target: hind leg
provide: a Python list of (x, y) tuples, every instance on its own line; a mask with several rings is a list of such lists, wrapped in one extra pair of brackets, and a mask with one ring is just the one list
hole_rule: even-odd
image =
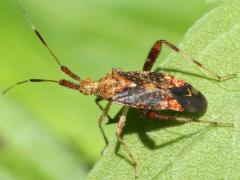
[(157, 58), (161, 52), (162, 46), (164, 45), (168, 47), (173, 50), (179, 54), (183, 57), (183, 59), (187, 60), (193, 63), (200, 68), (203, 69), (210, 74), (217, 80), (219, 81), (223, 81), (234, 77), (236, 76), (236, 74), (232, 74), (225, 76), (220, 76), (216, 73), (207, 67), (202, 64), (197, 60), (194, 58), (193, 58), (183, 51), (171, 43), (163, 39), (159, 40), (157, 40), (152, 47), (150, 51), (144, 64), (143, 69), (145, 71), (149, 71), (153, 68), (152, 67), (156, 61)]
[(159, 113), (161, 112), (151, 111), (142, 111), (145, 116), (151, 120), (155, 120), (170, 121), (175, 121), (181, 123), (202, 123), (216, 126), (225, 127), (231, 127), (234, 125), (230, 123), (225, 123), (210, 121), (200, 121), (200, 120), (188, 117), (184, 117), (169, 115), (164, 115)]

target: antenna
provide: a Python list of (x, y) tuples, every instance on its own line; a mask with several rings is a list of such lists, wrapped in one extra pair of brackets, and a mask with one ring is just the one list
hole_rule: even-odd
[(38, 79), (28, 79), (30, 80), (26, 80), (18, 82), (8, 88), (4, 91), (3, 92), (2, 94), (5, 94), (12, 89), (19, 85), (20, 85), (30, 82), (50, 82), (59, 83), (59, 81), (52, 80)]
[(17, 6), (27, 21), (31, 28), (34, 32), (43, 45), (45, 46), (51, 55), (60, 67), (61, 71), (65, 73), (67, 75), (78, 81), (81, 81), (81, 78), (70, 70), (68, 67), (62, 65), (57, 57), (50, 47), (48, 45), (45, 40), (36, 27), (32, 22), (30, 17), (26, 12), (21, 6), (19, 0), (16, 0)]
[(17, 7), (18, 7), (20, 11), (23, 15), (27, 21), (31, 28), (35, 33), (44, 46), (45, 46), (52, 56), (57, 63), (60, 67), (62, 66), (59, 60), (51, 49), (48, 45), (43, 37), (37, 29), (35, 25), (33, 24), (29, 15), (24, 10), (21, 6), (19, 1), (18, 0), (16, 1), (17, 3)]

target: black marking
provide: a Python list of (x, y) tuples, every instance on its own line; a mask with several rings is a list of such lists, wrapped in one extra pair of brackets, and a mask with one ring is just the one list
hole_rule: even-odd
[(169, 42), (165, 40), (160, 40), (161, 42), (161, 44), (165, 44), (169, 47), (176, 51), (177, 52), (181, 51), (179, 49), (179, 48), (176, 47), (176, 46)]
[(49, 46), (47, 44), (41, 35), (36, 28), (35, 30), (34, 28), (34, 31), (37, 36), (43, 44), (47, 47)]
[(45, 80), (39, 79), (31, 79), (28, 81), (35, 82), (43, 82)]
[(196, 112), (203, 113), (206, 111), (207, 107), (207, 101), (205, 97), (197, 90), (190, 85), (186, 83), (185, 84), (185, 85), (181, 87), (177, 87), (171, 88), (169, 89), (174, 97), (178, 102), (184, 109), (185, 111), (190, 112)]
[(30, 82), (51, 82), (58, 83), (59, 81), (52, 80), (40, 79), (28, 79), (30, 80), (26, 80), (18, 82), (8, 88), (4, 91), (3, 92), (4, 95), (6, 93), (15, 87), (16, 86)]
[(197, 65), (201, 67), (202, 67), (202, 64), (195, 60), (195, 59), (191, 60)]

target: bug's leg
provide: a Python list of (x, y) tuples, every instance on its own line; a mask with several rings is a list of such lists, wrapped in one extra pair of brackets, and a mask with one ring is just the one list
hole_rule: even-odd
[(35, 83), (46, 82), (57, 83), (62, 86), (69, 88), (69, 89), (78, 90), (80, 89), (80, 86), (79, 85), (72, 82), (66, 80), (62, 80), (58, 81), (54, 80), (38, 79), (31, 79), (27, 80), (21, 81), (17, 83), (16, 83), (8, 88), (4, 91), (3, 92), (4, 95), (6, 93), (15, 87), (19, 85), (21, 85), (27, 83)]
[(144, 65), (143, 70), (148, 71), (150, 71), (157, 58), (161, 51), (163, 45), (165, 45), (171, 49), (178, 53), (185, 59), (190, 61), (196, 65), (200, 68), (204, 69), (206, 71), (216, 78), (216, 80), (221, 81), (223, 81), (232, 78), (236, 76), (236, 74), (233, 74), (225, 76), (220, 76), (216, 73), (210, 69), (199, 62), (195, 59), (190, 56), (171, 43), (165, 40), (161, 39), (161, 40), (156, 41), (152, 48), (151, 49), (148, 55)]
[(180, 123), (201, 123), (208, 124), (216, 126), (227, 127), (232, 127), (233, 125), (234, 124), (228, 123), (224, 123), (212, 121), (204, 121), (206, 120), (202, 121), (197, 119), (187, 117), (183, 117), (167, 115), (160, 114), (159, 112), (153, 111), (143, 111), (144, 115), (148, 117), (149, 119), (154, 120), (159, 120), (172, 121), (176, 121)]
[(110, 143), (109, 142), (105, 133), (102, 127), (102, 123), (107, 115), (112, 103), (111, 102), (107, 102), (109, 103), (105, 106), (106, 107), (102, 109), (102, 113), (100, 117), (99, 116), (98, 125), (99, 127), (102, 135), (104, 139), (106, 146)]
[(128, 155), (131, 160), (132, 163), (135, 169), (135, 172), (137, 167), (137, 162), (134, 158), (126, 143), (124, 141), (121, 135), (122, 130), (125, 124), (126, 118), (127, 113), (129, 109), (130, 108), (125, 106), (121, 115), (119, 119), (119, 121), (117, 126), (116, 135), (119, 141), (123, 146), (127, 152)]
[[(97, 98), (96, 97), (95, 102), (99, 108), (103, 111), (104, 111), (104, 109), (100, 103), (103, 99), (99, 98)], [(106, 115), (109, 120), (112, 121), (113, 119), (109, 116), (108, 112)]]
[(62, 65), (57, 57), (52, 50), (48, 45), (45, 40), (36, 27), (32, 22), (30, 17), (24, 10), (20, 5), (19, 1), (17, 0), (17, 4), (20, 11), (26, 19), (31, 28), (34, 32), (43, 45), (45, 46), (51, 55), (60, 67), (61, 71), (65, 73), (65, 74), (78, 81), (81, 81), (80, 77), (74, 73), (67, 67)]

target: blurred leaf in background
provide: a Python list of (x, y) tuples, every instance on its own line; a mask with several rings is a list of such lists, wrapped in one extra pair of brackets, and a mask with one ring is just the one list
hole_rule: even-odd
[[(176, 44), (182, 39), (185, 32), (198, 18), (210, 9), (212, 5), (198, 0), (154, 1), (102, 1), (81, 1), (73, 0), (67, 1), (47, 0), (36, 0), (34, 1), (21, 1), (22, 5), (30, 15), (34, 23), (62, 62), (83, 78), (90, 77), (97, 79), (101, 77), (113, 67), (118, 67), (128, 70), (140, 70), (147, 54), (153, 43), (158, 39), (164, 38)], [(57, 86), (53, 84), (42, 84), (26, 85), (19, 87), (8, 94), (0, 97), (0, 136), (1, 142), (0, 179), (75, 179), (84, 177), (94, 163), (99, 158), (101, 150), (105, 145), (96, 123), (100, 113), (94, 102), (94, 97), (88, 97)], [(1, 39), (0, 48), (0, 87), (2, 91), (15, 82), (31, 78), (61, 79), (63, 76), (47, 51), (37, 39), (24, 18), (19, 12), (14, 1), (2, 0), (0, 4), (0, 35)], [(115, 124), (104, 127), (109, 137), (114, 136)], [(114, 115), (119, 106), (115, 106), (110, 114)], [(169, 51), (165, 50), (160, 59), (165, 58)]]

